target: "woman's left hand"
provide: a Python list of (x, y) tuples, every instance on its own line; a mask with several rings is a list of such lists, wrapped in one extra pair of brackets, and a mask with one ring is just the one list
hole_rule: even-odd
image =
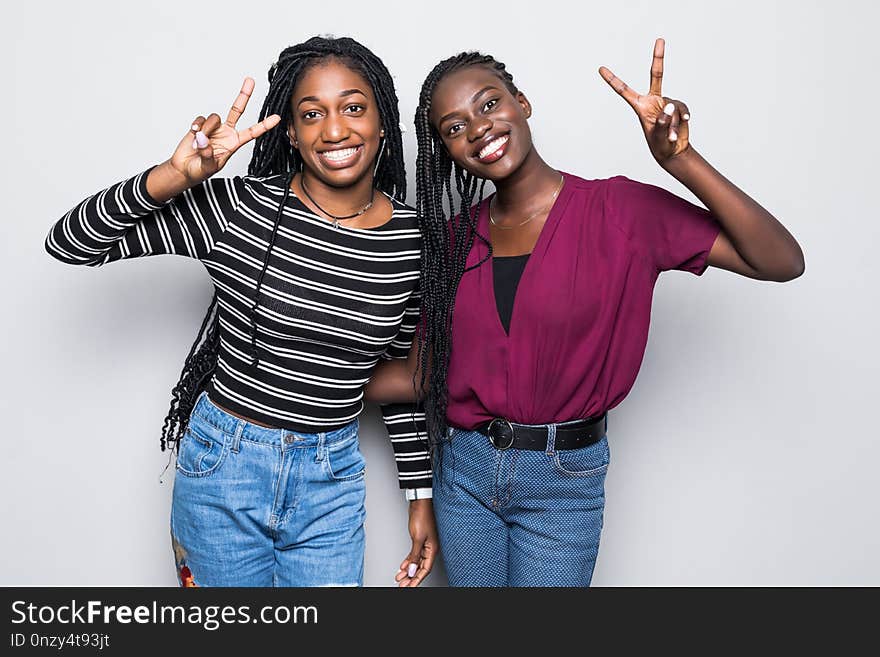
[(413, 587), (418, 586), (431, 570), (439, 549), (439, 542), (431, 499), (414, 500), (409, 503), (409, 530), (412, 540), (412, 548), (410, 553), (403, 561), (398, 572), (395, 577), (399, 587)]
[(689, 136), (688, 123), (690, 116), (688, 108), (683, 102), (664, 97), (661, 92), (665, 44), (663, 38), (657, 38), (654, 47), (649, 93), (642, 95), (638, 94), (606, 67), (600, 67), (599, 72), (602, 77), (635, 111), (639, 119), (652, 154), (659, 164), (663, 167), (673, 158), (689, 149)]

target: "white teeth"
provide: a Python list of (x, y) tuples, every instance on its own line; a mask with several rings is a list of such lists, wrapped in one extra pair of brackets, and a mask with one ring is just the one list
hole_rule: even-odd
[(357, 147), (330, 151), (326, 151), (322, 153), (323, 157), (329, 160), (336, 161), (341, 161), (346, 159), (351, 156), (357, 151)]
[(494, 139), (479, 152), (479, 158), (484, 158), (500, 149), (508, 141), (509, 137), (508, 135), (504, 135), (504, 136)]

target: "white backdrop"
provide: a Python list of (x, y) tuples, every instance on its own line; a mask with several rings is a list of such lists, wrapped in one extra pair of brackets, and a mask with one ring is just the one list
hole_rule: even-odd
[[(151, 258), (94, 269), (67, 267), (45, 255), (42, 242), (50, 225), (82, 197), (167, 158), (196, 113), (225, 112), (246, 74), (258, 80), (256, 94), (243, 122), (255, 119), (266, 90), (265, 72), (281, 48), (317, 33), (354, 36), (378, 52), (395, 75), (405, 123), (412, 201), (415, 146), (411, 121), (421, 81), (436, 61), (464, 49), (481, 49), (505, 61), (534, 106), (532, 126), (540, 151), (552, 165), (591, 179), (622, 174), (693, 197), (653, 162), (632, 112), (595, 72), (604, 63), (636, 89), (646, 89), (654, 37), (667, 38), (665, 94), (689, 103), (693, 144), (711, 163), (776, 214), (798, 239), (806, 254), (806, 274), (790, 284), (759, 283), (711, 269), (700, 279), (684, 273), (663, 274), (657, 286), (647, 355), (634, 390), (609, 419), (613, 461), (607, 480), (606, 521), (594, 585), (880, 585), (877, 467), (880, 449), (875, 421), (878, 367), (877, 163), (876, 4), (869, 2), (624, 2), (409, 3), (386, 0), (324, 3), (32, 2), (7, 5), (0, 30), (3, 217), (2, 259), (3, 338), (0, 552), (0, 585), (175, 585), (167, 526), (173, 468), (158, 482), (167, 457), (158, 451), (159, 430), (173, 385), (210, 297), (210, 282), (201, 264), (178, 257)], [(374, 408), (363, 417), (363, 449), (368, 460), (367, 585), (389, 585), (409, 545), (405, 502), (397, 488), (391, 450)], [(231, 160), (226, 174), (245, 173), (250, 149)], [(439, 567), (427, 583), (446, 584)]]

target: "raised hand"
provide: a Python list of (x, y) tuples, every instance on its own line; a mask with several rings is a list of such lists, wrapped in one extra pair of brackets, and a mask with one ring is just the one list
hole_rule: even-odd
[(665, 40), (658, 38), (655, 42), (651, 69), (650, 86), (647, 94), (641, 95), (636, 92), (604, 66), (599, 68), (599, 74), (635, 111), (639, 119), (652, 154), (661, 166), (689, 148), (689, 134), (688, 123), (690, 116), (688, 108), (683, 102), (664, 97), (661, 90), (664, 65)]
[(238, 121), (245, 110), (255, 85), (254, 79), (246, 77), (240, 91), (229, 112), (226, 121), (222, 123), (219, 115), (213, 113), (206, 118), (199, 116), (193, 122), (190, 129), (178, 145), (170, 161), (171, 167), (184, 176), (190, 185), (198, 184), (218, 172), (239, 148), (278, 125), (281, 117), (276, 114), (270, 115), (260, 122), (240, 132), (236, 127)]

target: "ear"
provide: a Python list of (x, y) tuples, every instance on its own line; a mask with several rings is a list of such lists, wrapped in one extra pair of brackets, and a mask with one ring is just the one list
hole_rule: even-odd
[(288, 133), (291, 144), (294, 148), (298, 148), (298, 144), (295, 130), (293, 126), (292, 121), (288, 127)]
[(516, 100), (520, 105), (526, 118), (530, 118), (532, 113), (532, 107), (530, 103), (524, 93), (518, 92), (516, 96)]

